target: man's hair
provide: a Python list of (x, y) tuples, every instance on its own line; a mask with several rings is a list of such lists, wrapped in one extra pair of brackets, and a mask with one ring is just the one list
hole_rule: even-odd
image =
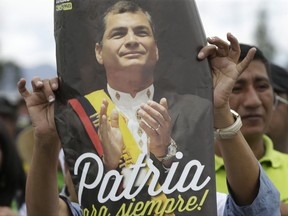
[(265, 66), (269, 79), (271, 79), (271, 73), (270, 64), (266, 57), (265, 57), (263, 53), (260, 49), (255, 46), (253, 46), (246, 44), (240, 43), (241, 55), (240, 53), (239, 61), (242, 61), (245, 57), (250, 49), (254, 47), (256, 48), (256, 52), (254, 56), (253, 60), (258, 60), (262, 62)]
[(148, 11), (143, 8), (134, 1), (130, 0), (120, 0), (110, 6), (102, 15), (99, 20), (98, 25), (98, 32), (96, 40), (100, 45), (102, 42), (103, 36), (106, 29), (106, 20), (107, 16), (109, 13), (116, 14), (120, 14), (129, 12), (130, 13), (143, 12), (146, 16), (149, 22), (154, 36), (155, 36), (155, 30), (154, 25), (152, 21), (152, 18)]
[(271, 79), (273, 88), (276, 93), (286, 93), (288, 96), (288, 71), (284, 68), (280, 66), (273, 63), (270, 64), (271, 72)]

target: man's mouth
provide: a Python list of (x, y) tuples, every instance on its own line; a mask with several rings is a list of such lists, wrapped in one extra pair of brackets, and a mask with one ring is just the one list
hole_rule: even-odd
[(135, 57), (145, 54), (143, 52), (139, 51), (129, 51), (131, 52), (126, 52), (121, 55), (121, 56), (130, 57)]
[(258, 114), (244, 114), (246, 115), (242, 115), (241, 118), (243, 120), (257, 120), (262, 119), (262, 115)]

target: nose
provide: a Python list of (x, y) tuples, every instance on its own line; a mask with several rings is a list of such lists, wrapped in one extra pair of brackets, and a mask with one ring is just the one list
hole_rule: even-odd
[(138, 41), (137, 37), (133, 31), (129, 31), (126, 36), (125, 41), (125, 46), (128, 47), (133, 47), (138, 46)]
[(255, 108), (259, 107), (262, 103), (261, 98), (260, 98), (258, 93), (255, 89), (255, 88), (251, 86), (251, 87), (248, 88), (246, 94), (243, 96), (245, 97), (243, 105), (248, 108)]

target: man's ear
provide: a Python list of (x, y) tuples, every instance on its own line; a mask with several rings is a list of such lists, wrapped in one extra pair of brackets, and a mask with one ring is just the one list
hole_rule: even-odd
[(95, 48), (95, 52), (96, 58), (98, 63), (102, 65), (103, 64), (102, 53), (102, 45), (98, 43), (96, 43)]
[(159, 52), (157, 44), (156, 46), (156, 54), (157, 62), (159, 59)]

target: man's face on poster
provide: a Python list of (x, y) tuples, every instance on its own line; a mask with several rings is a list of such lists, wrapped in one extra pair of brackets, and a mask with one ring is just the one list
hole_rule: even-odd
[(104, 65), (106, 71), (121, 71), (127, 69), (139, 70), (143, 71), (149, 70), (153, 71), (158, 58), (158, 49), (156, 44), (151, 26), (146, 15), (143, 12), (139, 11), (134, 13), (129, 12), (118, 14), (108, 13), (105, 19), (106, 27), (101, 44), (96, 44), (96, 56), (99, 63)]

